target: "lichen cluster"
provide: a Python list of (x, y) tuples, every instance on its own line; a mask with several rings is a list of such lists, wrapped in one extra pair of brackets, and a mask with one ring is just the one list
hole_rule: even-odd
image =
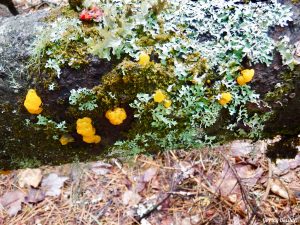
[[(283, 63), (292, 68), (294, 63), (291, 59), (291, 49), (285, 37), (279, 43), (268, 36), (269, 27), (277, 26), (286, 26), (292, 15), (289, 8), (273, 0), (268, 3), (242, 3), (238, 0), (200, 0), (196, 1), (184, 0), (109, 0), (85, 0), (80, 12), (65, 13), (50, 23), (36, 40), (33, 46), (32, 56), (41, 68), (56, 75), (54, 79), (60, 79), (62, 68), (67, 66), (77, 68), (89, 63), (90, 56), (110, 61), (121, 61), (113, 70), (101, 77), (99, 84), (90, 89), (83, 87), (71, 91), (68, 103), (83, 112), (89, 111), (96, 112), (101, 117), (106, 112), (106, 118), (113, 124), (121, 124), (126, 117), (126, 112), (118, 109), (123, 105), (132, 108), (135, 120), (127, 135), (127, 140), (115, 143), (115, 152), (126, 150), (128, 156), (151, 149), (159, 149), (188, 148), (209, 145), (222, 140), (222, 135), (215, 137), (210, 134), (210, 129), (214, 126), (231, 134), (254, 138), (259, 136), (268, 114), (258, 114), (248, 110), (248, 104), (255, 104), (259, 107), (262, 100), (250, 87), (255, 72), (251, 67), (257, 63), (264, 63), (268, 65), (272, 62), (274, 49), (278, 48), (283, 57)], [(54, 84), (48, 88), (54, 91)]]

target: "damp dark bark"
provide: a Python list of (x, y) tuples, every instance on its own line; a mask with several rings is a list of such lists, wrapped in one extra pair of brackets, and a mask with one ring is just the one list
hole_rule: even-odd
[[(110, 125), (108, 121), (103, 118), (95, 122), (95, 128), (103, 138), (100, 145), (90, 145), (79, 141), (63, 146), (44, 129), (35, 128), (26, 125), (26, 119), (33, 119), (37, 116), (31, 116), (26, 110), (23, 105), (24, 100), (27, 90), (35, 87), (41, 94), (41, 99), (47, 99), (43, 106), (45, 114), (50, 111), (55, 115), (51, 119), (58, 122), (63, 120), (67, 122), (74, 121), (73, 117), (65, 113), (67, 107), (70, 90), (74, 88), (85, 87), (90, 88), (99, 83), (100, 77), (114, 68), (115, 63), (101, 60), (95, 58), (87, 65), (78, 70), (67, 68), (63, 69), (59, 82), (60, 90), (53, 92), (45, 91), (42, 86), (37, 87), (28, 71), (28, 63), (30, 56), (30, 47), (39, 30), (45, 26), (44, 18), (49, 14), (45, 10), (30, 14), (7, 18), (0, 18), (0, 145), (0, 169), (7, 169), (20, 167), (23, 162), (33, 165), (44, 164), (58, 164), (71, 162), (77, 160), (81, 161), (94, 160), (103, 154), (105, 148), (121, 138), (123, 134), (129, 129), (133, 119), (131, 112), (123, 125), (117, 127)], [(280, 55), (275, 53), (274, 61), (270, 67), (261, 64), (255, 65), (256, 76), (251, 86), (264, 99), (268, 93), (274, 92), (276, 84), (289, 82), (290, 88), (280, 96), (267, 101), (272, 107), (273, 116), (267, 123), (264, 132), (264, 137), (271, 137), (279, 134), (287, 136), (294, 136), (300, 134), (300, 68), (298, 67), (291, 73), (287, 67), (282, 65)], [(276, 39), (281, 35), (285, 34), (289, 36), (292, 44), (300, 40), (299, 5), (293, 5), (295, 21), (285, 28), (275, 28), (270, 31), (270, 36)], [(254, 111), (261, 112), (270, 110), (269, 108), (248, 106)], [(220, 132), (217, 128), (211, 131), (216, 135)], [(80, 140), (81, 137), (73, 133), (74, 137)], [(283, 75), (289, 74), (288, 79)], [(77, 129), (74, 124), (73, 130)]]

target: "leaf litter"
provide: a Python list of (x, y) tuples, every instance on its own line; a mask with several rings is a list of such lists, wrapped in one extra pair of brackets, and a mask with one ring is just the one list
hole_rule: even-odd
[[(114, 159), (104, 162), (76, 163), (53, 167), (46, 166), (39, 168), (42, 175), (40, 181), (24, 176), (33, 172), (28, 170), (14, 171), (5, 175), (1, 175), (0, 192), (0, 201), (1, 205), (0, 216), (2, 224), (120, 224), (162, 224), (166, 225), (177, 224), (191, 225), (196, 224), (262, 224), (277, 218), (299, 220), (300, 168), (298, 164), (298, 156), (293, 160), (282, 162), (289, 165), (284, 167), (279, 164), (271, 163), (264, 153), (266, 146), (262, 141), (255, 143), (239, 141), (224, 146), (213, 148), (208, 148), (186, 152), (181, 150), (171, 151), (154, 156), (139, 156), (128, 162)], [(285, 168), (283, 173), (277, 173), (276, 168)]]

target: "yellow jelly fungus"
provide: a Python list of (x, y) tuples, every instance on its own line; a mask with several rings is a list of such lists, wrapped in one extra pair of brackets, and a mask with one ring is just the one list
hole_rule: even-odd
[(154, 97), (154, 101), (158, 103), (159, 103), (163, 102), (166, 98), (166, 96), (163, 92), (162, 90), (156, 90), (153, 97)]
[(24, 100), (24, 105), (28, 112), (32, 114), (40, 114), (42, 111), (41, 105), (42, 103), (41, 98), (39, 97), (34, 89), (29, 89), (31, 90), (28, 90), (25, 101)]
[(96, 144), (100, 142), (101, 141), (101, 137), (98, 135), (95, 135), (91, 136), (83, 136), (83, 141), (87, 143), (94, 143)]
[(74, 139), (71, 135), (65, 134), (61, 136), (60, 140), (59, 140), (62, 145), (67, 145), (69, 143), (74, 141)]
[(139, 55), (139, 59), (138, 63), (142, 66), (145, 66), (150, 63), (150, 56), (144, 52), (143, 52)]
[(168, 108), (172, 105), (172, 101), (170, 100), (165, 100), (164, 103), (164, 107), (167, 108)]
[(109, 121), (111, 124), (115, 125), (119, 125), (123, 123), (123, 122), (127, 117), (126, 111), (122, 108), (121, 108), (118, 107), (113, 110), (108, 110), (105, 115), (105, 116)]
[(250, 82), (253, 78), (254, 77), (254, 73), (255, 73), (254, 69), (244, 69), (246, 70), (242, 70), (241, 73), (246, 83)]
[(94, 127), (92, 125), (92, 120), (90, 118), (86, 117), (85, 117), (81, 119), (78, 119), (77, 122), (77, 133), (83, 136), (93, 136), (95, 133), (96, 132)]
[(87, 117), (85, 117), (81, 119), (78, 119), (76, 125), (77, 123), (77, 133), (83, 136), (83, 141), (87, 143), (96, 143), (96, 144), (100, 142), (101, 141), (101, 137), (99, 135), (95, 135), (96, 131), (92, 124), (92, 122), (91, 118)]
[(237, 83), (241, 86), (246, 84), (246, 82), (243, 76), (239, 76), (237, 79)]
[(221, 99), (220, 97), (219, 102), (221, 105), (225, 105), (229, 103), (232, 99), (232, 95), (228, 92), (225, 92), (221, 94)]

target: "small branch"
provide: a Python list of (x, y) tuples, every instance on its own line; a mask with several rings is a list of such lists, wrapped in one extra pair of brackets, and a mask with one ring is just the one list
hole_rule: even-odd
[(250, 217), (249, 215), (249, 219), (247, 223), (247, 224), (251, 224), (251, 222), (255, 215), (257, 218), (261, 218), (261, 216), (258, 212), (258, 208), (259, 209), (256, 203), (251, 203), (248, 198), (249, 194), (245, 189), (242, 183), (241, 179), (238, 174), (236, 170), (232, 165), (225, 155), (221, 152), (220, 153), (226, 161), (229, 167), (232, 171), (235, 177), (240, 188), (241, 194), (242, 194), (242, 198), (246, 204), (244, 205), (248, 205), (252, 212)]
[(272, 166), (271, 161), (272, 160), (268, 159), (268, 182), (267, 186), (266, 191), (263, 196), (262, 201), (266, 201), (268, 196), (270, 192), (272, 180)]
[(114, 201), (110, 200), (100, 209), (100, 211), (97, 216), (98, 220), (105, 215), (105, 214), (109, 207), (112, 203)]
[(163, 199), (154, 206), (141, 216), (135, 219), (139, 222), (141, 222), (141, 220), (146, 218), (150, 216), (153, 212), (157, 210), (157, 208), (161, 205), (167, 200), (170, 198), (171, 194), (172, 193), (168, 193)]

